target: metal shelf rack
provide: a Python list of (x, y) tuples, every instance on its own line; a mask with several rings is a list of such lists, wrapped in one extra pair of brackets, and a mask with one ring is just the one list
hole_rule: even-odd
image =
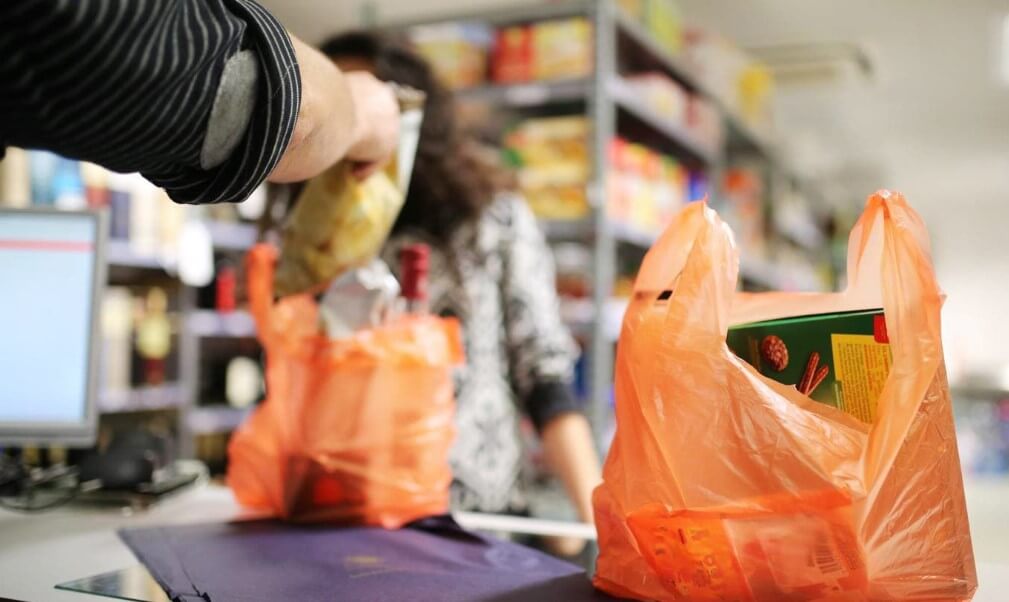
[[(399, 33), (414, 26), (456, 22), (475, 22), (498, 26), (578, 16), (587, 18), (593, 23), (595, 68), (590, 77), (503, 85), (489, 84), (456, 92), (462, 102), (480, 102), (520, 110), (563, 104), (578, 105), (572, 112), (584, 111), (591, 123), (590, 151), (592, 172), (586, 194), (593, 209), (589, 219), (570, 223), (551, 221), (542, 223), (547, 237), (554, 240), (582, 240), (593, 246), (593, 279), (592, 302), (566, 308), (564, 314), (574, 332), (588, 335), (590, 417), (598, 433), (604, 432), (609, 421), (609, 403), (613, 378), (614, 342), (619, 331), (620, 301), (613, 298), (618, 244), (646, 248), (655, 242), (658, 232), (645, 231), (607, 218), (604, 197), (609, 167), (606, 149), (627, 116), (663, 142), (661, 150), (696, 168), (706, 170), (714, 182), (729, 158), (743, 157), (759, 162), (767, 171), (769, 186), (791, 172), (781, 161), (771, 142), (751, 127), (708, 90), (683, 59), (670, 53), (641, 25), (622, 12), (613, 0), (575, 0), (566, 2), (463, 13), (442, 14), (409, 21), (378, 21), (378, 28)], [(638, 60), (668, 74), (691, 92), (712, 101), (722, 115), (727, 135), (723, 148), (710, 148), (696, 139), (686, 129), (667, 121), (634, 96), (622, 79), (618, 67), (625, 52), (633, 52)], [(759, 288), (786, 288), (792, 281), (772, 264), (764, 261), (745, 261), (741, 266), (741, 280)], [(604, 449), (609, 443), (599, 441)]]

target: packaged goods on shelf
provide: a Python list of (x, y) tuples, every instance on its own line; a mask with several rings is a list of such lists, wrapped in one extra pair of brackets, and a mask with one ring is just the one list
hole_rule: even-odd
[(687, 123), (689, 96), (682, 86), (664, 74), (655, 72), (627, 76), (623, 79), (633, 91), (635, 97), (649, 106), (653, 111), (671, 124), (678, 125)]
[(453, 23), (413, 27), (409, 33), (410, 39), (419, 53), (428, 61), (441, 81), (450, 88), (458, 89), (481, 84), (486, 80), (489, 51), (494, 35), (493, 31), (487, 25), (478, 23)]
[(738, 85), (739, 95), (739, 114), (743, 120), (766, 136), (772, 125), (771, 103), (773, 90), (773, 79), (769, 69), (764, 65), (758, 62), (751, 62), (740, 74)]
[(80, 173), (84, 188), (86, 201), (88, 206), (94, 208), (107, 206), (109, 202), (108, 176), (109, 172), (105, 168), (93, 163), (80, 162)]
[(583, 77), (591, 73), (593, 64), (592, 24), (587, 18), (578, 18), (546, 21), (534, 24), (506, 27), (497, 32), (492, 58), (491, 73), (494, 81), (500, 83), (513, 83), (537, 80), (546, 80)]
[(590, 249), (583, 244), (569, 242), (554, 244), (552, 248), (556, 272), (556, 287), (558, 295), (563, 298), (570, 298), (581, 299), (590, 297), (592, 292), (592, 279), (593, 257)]
[(678, 3), (674, 0), (644, 0), (644, 24), (655, 39), (668, 51), (673, 54), (679, 54), (683, 48), (683, 25), (682, 16)]
[(509, 131), (504, 140), (506, 158), (517, 168), (519, 186), (533, 210), (539, 217), (549, 219), (576, 219), (587, 214), (589, 210), (585, 188), (589, 175), (589, 158), (587, 154), (588, 120), (583, 116), (567, 116), (563, 117), (535, 118), (525, 120)]
[(747, 168), (738, 167), (727, 169), (723, 176), (722, 193), (719, 203), (719, 213), (722, 218), (732, 229), (741, 253), (749, 257), (766, 257), (765, 215), (762, 200), (764, 188), (759, 174), (755, 171)]
[(502, 28), (497, 32), (492, 56), (491, 71), (492, 79), (499, 83), (512, 83), (528, 81), (532, 79), (532, 34), (531, 27), (527, 25), (522, 25)]
[(770, 128), (771, 76), (766, 67), (727, 39), (712, 33), (692, 29), (686, 35), (686, 54), (691, 65), (707, 91), (712, 94), (732, 112), (742, 118), (751, 126), (761, 131)]
[(584, 217), (588, 214), (589, 210), (585, 184), (578, 185), (550, 186), (526, 190), (522, 191), (528, 204), (535, 215), (542, 219), (563, 220), (576, 220)]
[(675, 55), (682, 52), (684, 44), (684, 32), (682, 16), (679, 3), (674, 0), (617, 0), (618, 7), (626, 16), (642, 25), (656, 42), (671, 54)]
[(28, 161), (31, 203), (37, 206), (52, 207), (70, 210), (82, 209), (86, 207), (84, 184), (81, 178), (78, 162), (46, 151), (33, 150), (28, 152)]
[(164, 290), (158, 287), (154, 287), (148, 290), (144, 300), (142, 313), (136, 323), (136, 349), (142, 360), (143, 383), (151, 385), (159, 385), (165, 383), (165, 361), (172, 347), (171, 342), (171, 324), (167, 314), (168, 300)]
[[(4, 161), (0, 162), (3, 190), (2, 205), (20, 207), (31, 205), (70, 210), (107, 208), (109, 213), (109, 237), (113, 240), (128, 243), (129, 251), (137, 256), (174, 258), (179, 233), (186, 208), (171, 201), (165, 193), (140, 175), (115, 173), (95, 164), (68, 159), (45, 151), (25, 151), (10, 147)], [(112, 256), (113, 263), (119, 256)]]
[(707, 175), (701, 171), (693, 171), (688, 174), (687, 191), (687, 201), (690, 202), (709, 198), (711, 189), (710, 182)]
[(127, 287), (109, 287), (105, 290), (101, 303), (100, 319), (102, 370), (99, 379), (100, 388), (104, 391), (124, 391), (130, 388), (131, 377), (133, 297)]
[(25, 207), (31, 202), (31, 184), (29, 176), (29, 156), (28, 151), (13, 147), (7, 147), (5, 156), (0, 161), (0, 206), (15, 207)]
[(643, 23), (644, 19), (645, 5), (647, 0), (618, 0), (617, 5), (621, 11), (632, 19)]
[(60, 158), (54, 154), (46, 151), (28, 150), (28, 160), (30, 173), (31, 203), (37, 206), (52, 206), (55, 200), (52, 188), (52, 181)]
[(168, 299), (164, 289), (157, 287), (135, 290), (126, 287), (116, 286), (107, 288), (102, 297), (100, 316), (101, 347), (103, 360), (99, 381), (99, 387), (102, 394), (122, 394), (139, 386), (162, 385), (174, 375), (174, 364), (171, 356), (175, 351), (172, 322), (174, 316), (169, 310)]
[(688, 128), (696, 140), (708, 148), (720, 148), (723, 144), (725, 134), (722, 116), (718, 109), (711, 101), (696, 95), (690, 95), (687, 100), (686, 123)]
[(607, 189), (607, 215), (614, 221), (648, 232), (658, 232), (687, 201), (687, 191), (688, 177), (685, 169), (671, 158), (657, 153), (646, 147), (619, 138), (612, 141), (609, 151), (609, 159), (611, 167)]
[(641, 24), (648, 32), (665, 50), (674, 55), (678, 54), (683, 50), (684, 42), (684, 32), (682, 16), (679, 3), (674, 0), (618, 0), (617, 4), (620, 11), (633, 20)]
[(591, 73), (593, 66), (592, 24), (586, 18), (573, 18), (564, 20), (548, 21), (533, 25), (533, 75), (535, 79), (544, 80), (587, 76)]

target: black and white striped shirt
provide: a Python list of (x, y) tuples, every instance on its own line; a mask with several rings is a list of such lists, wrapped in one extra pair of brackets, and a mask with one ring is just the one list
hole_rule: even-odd
[[(68, 157), (94, 162), (118, 172), (140, 172), (180, 203), (207, 203), (244, 200), (266, 177), (282, 157), (293, 132), (300, 105), (301, 83), (294, 50), (284, 27), (254, 0), (0, 0), (0, 152), (5, 145), (47, 149)], [(212, 115), (227, 114), (229, 106), (215, 107), (226, 64), (238, 54), (255, 57), (249, 107), (239, 122), (240, 129), (228, 144), (229, 151), (208, 165), (204, 145)]]

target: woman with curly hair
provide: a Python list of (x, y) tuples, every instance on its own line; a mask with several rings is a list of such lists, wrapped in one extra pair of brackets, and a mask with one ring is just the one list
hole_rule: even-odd
[[(591, 491), (600, 480), (599, 463), (588, 423), (570, 388), (577, 348), (560, 317), (551, 252), (529, 207), (509, 186), (510, 177), (498, 166), (495, 153), (486, 150), (457, 123), (453, 94), (439, 83), (429, 65), (404, 43), (377, 34), (356, 32), (330, 38), (321, 48), (344, 71), (365, 70), (386, 81), (393, 81), (427, 93), (421, 135), (406, 201), (383, 255), (395, 266), (398, 249), (407, 244), (421, 242), (430, 245), (429, 301), (433, 313), (457, 317), (463, 325), (467, 362), (457, 379), (457, 439), (450, 458), (454, 474), (452, 491), (453, 509), (526, 514), (527, 504), (519, 477), (522, 455), (518, 426), (521, 411), (528, 415), (538, 431), (547, 463), (563, 483), (582, 520), (592, 521)], [(559, 552), (575, 552), (580, 546), (569, 541)]]

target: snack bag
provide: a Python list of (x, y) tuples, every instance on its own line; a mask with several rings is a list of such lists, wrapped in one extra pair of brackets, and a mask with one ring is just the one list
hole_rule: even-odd
[(318, 290), (347, 270), (365, 265), (377, 255), (388, 236), (405, 200), (419, 137), (422, 118), (423, 93), (404, 87), (396, 87), (401, 109), (400, 139), (396, 156), (385, 169), (372, 174), (361, 182), (352, 174), (353, 164), (341, 162), (307, 182), (283, 228), (281, 252), (274, 283), (277, 293), (283, 296)]
[[(612, 594), (640, 599), (707, 601), (904, 600), (959, 601), (971, 599), (977, 583), (942, 351), (939, 317), (943, 296), (935, 280), (924, 224), (900, 194), (881, 190), (871, 196), (849, 239), (849, 289), (837, 294), (737, 293), (738, 255), (729, 230), (705, 203), (693, 203), (677, 217), (644, 259), (620, 336), (616, 370), (616, 434), (604, 465), (604, 482), (593, 495), (600, 550), (594, 584)], [(811, 314), (827, 314), (881, 307), (893, 360), (870, 424), (765, 376), (729, 350), (725, 342), (729, 326)]]
[(458, 322), (431, 316), (406, 316), (334, 341), (320, 331), (317, 305), (310, 295), (289, 296), (275, 303), (272, 284), (276, 250), (262, 243), (249, 252), (249, 290), (251, 309), (266, 356), (267, 398), (230, 439), (227, 481), (240, 504), (293, 521), (310, 522), (322, 521), (374, 525), (392, 529), (419, 518), (448, 512), (451, 473), (448, 456), (454, 437), (454, 391), (452, 370), (464, 358)]

